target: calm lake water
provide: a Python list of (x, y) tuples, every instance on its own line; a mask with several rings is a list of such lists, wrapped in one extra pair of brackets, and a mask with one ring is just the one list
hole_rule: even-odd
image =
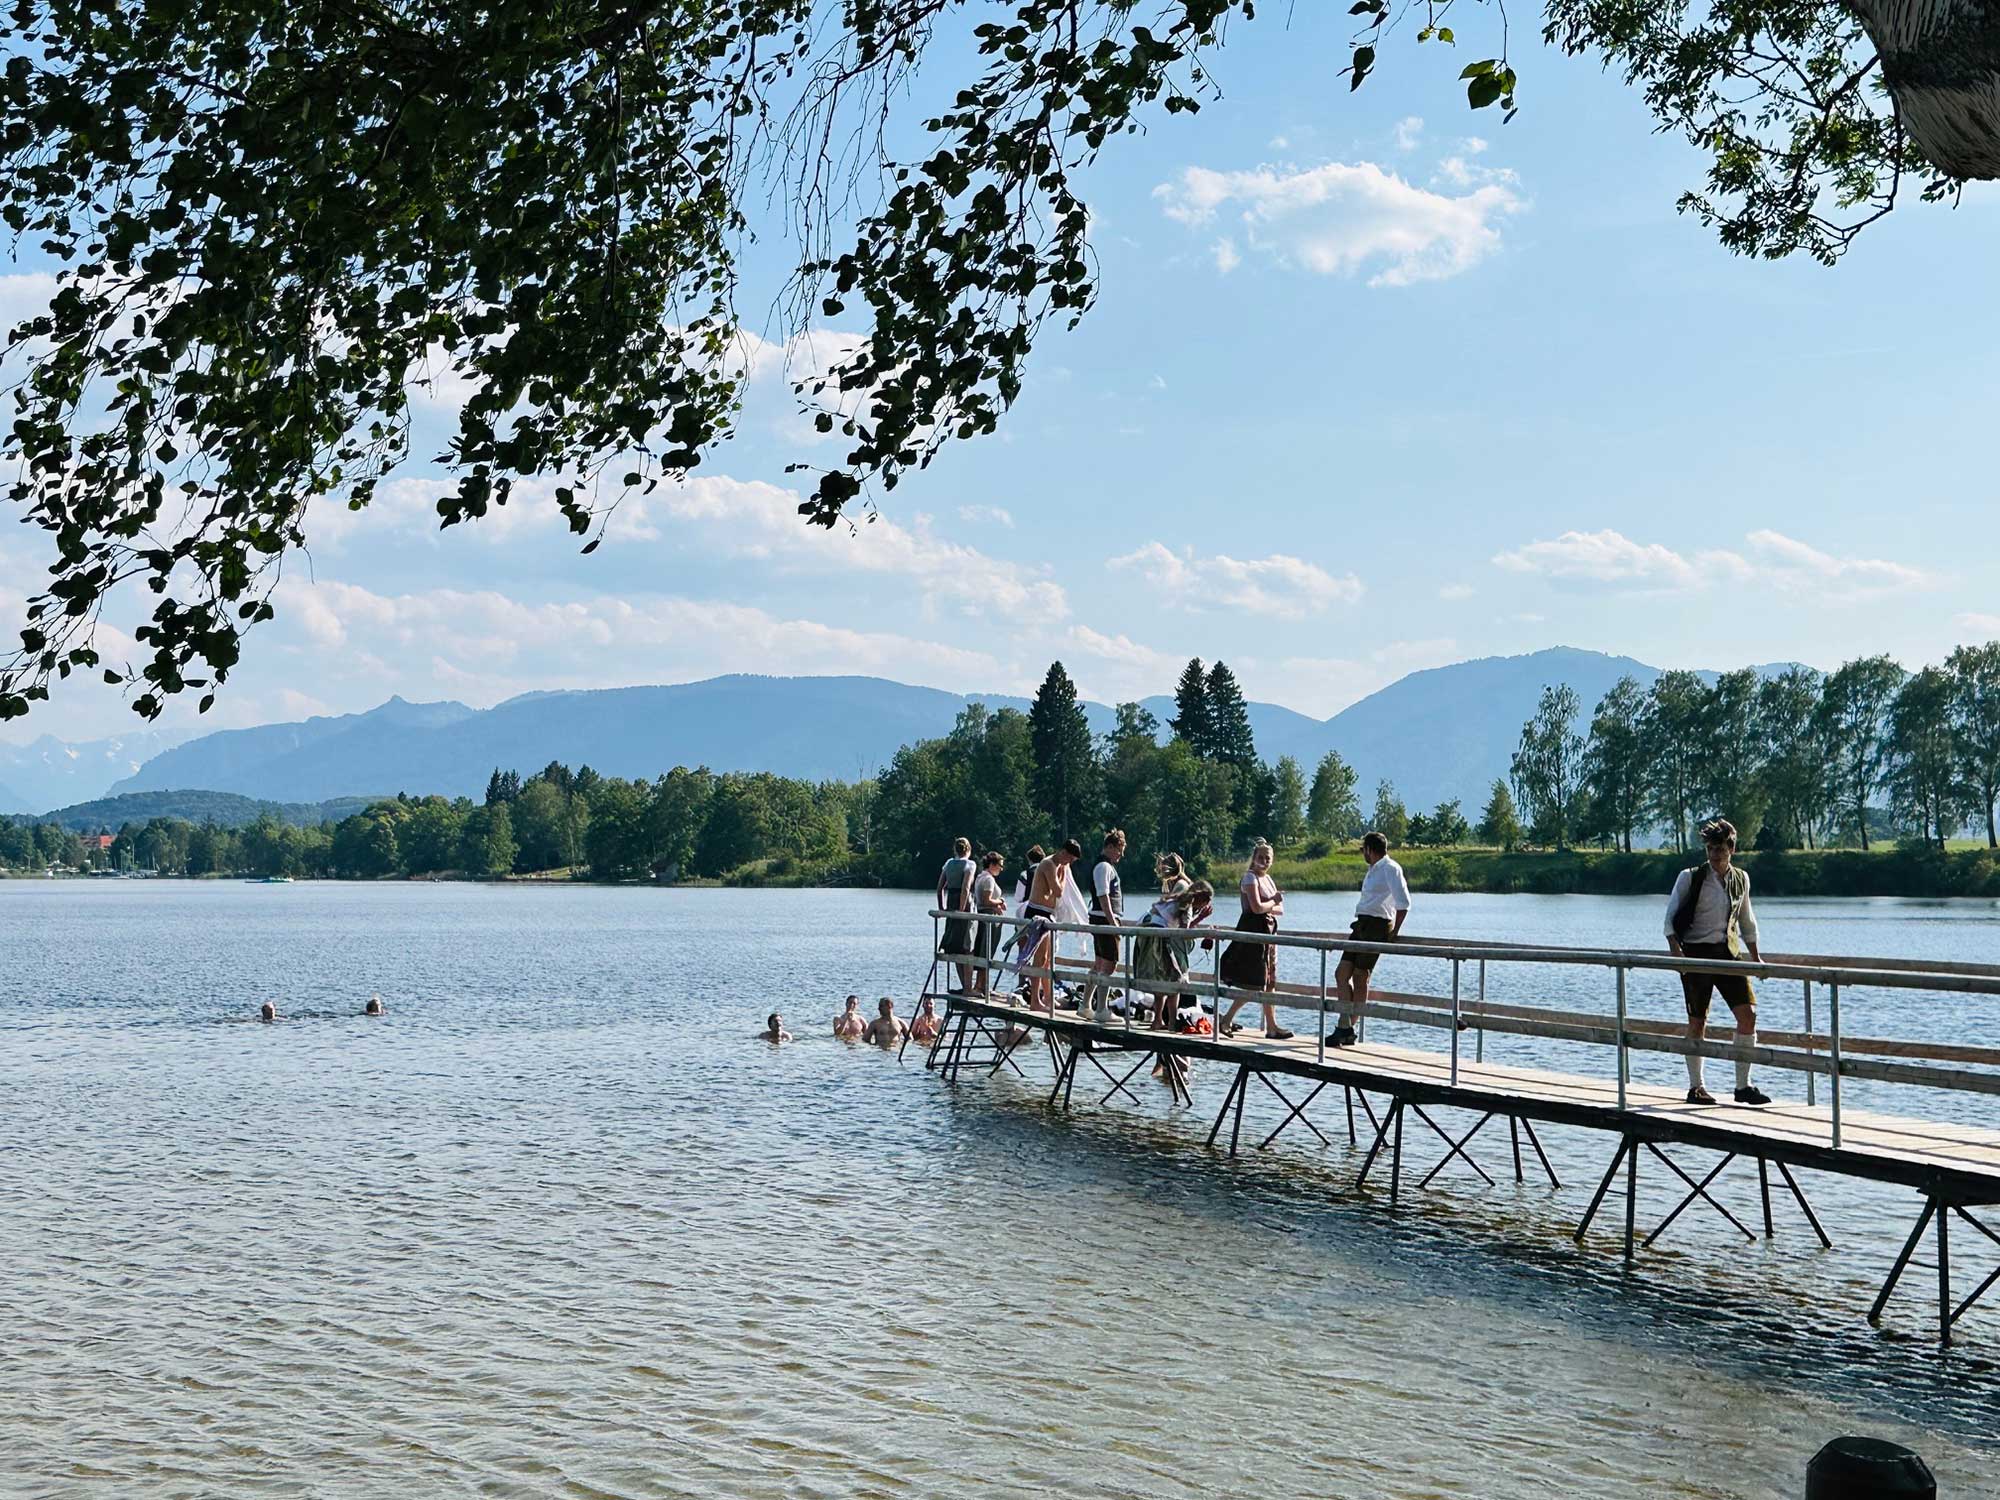
[[(1346, 1197), (1360, 1154), (1298, 1132), (1233, 1162), (1201, 1144), (1226, 1080), (1203, 1069), (1191, 1112), (1146, 1088), (1142, 1106), (1047, 1108), (1046, 1070), (946, 1090), (921, 1063), (830, 1039), (841, 995), (911, 995), (927, 968), (925, 898), (902, 893), (0, 881), (0, 1492), (7, 1495), (1154, 1496), (1474, 1497), (1798, 1497), (1809, 1454), (1842, 1431), (1898, 1438), (1928, 1457), (1947, 1496), (2000, 1495), (2000, 1304), (1968, 1314), (1957, 1350), (1934, 1347), (1930, 1272), (1915, 1272), (1878, 1332), (1862, 1316), (1919, 1204), (1914, 1195), (1804, 1176), (1837, 1247), (1825, 1253), (1783, 1202), (1777, 1239), (1752, 1244), (1696, 1209), (1628, 1274), (1608, 1224), (1581, 1250), (1568, 1236), (1611, 1150), (1603, 1136), (1546, 1130), (1564, 1189), (1512, 1183), (1501, 1135), (1479, 1152), (1498, 1188), (1455, 1166), (1392, 1213), (1381, 1195)], [(2000, 959), (2000, 911), (1988, 903), (1761, 902), (1768, 949)], [(1413, 931), (1582, 943), (1654, 944), (1661, 901), (1423, 895)], [(1856, 994), (1849, 1031), (1990, 1039), (2000, 1000)], [(1610, 1004), (1602, 976), (1508, 974), (1489, 996)], [(1608, 1070), (1608, 1055), (1503, 1038), (1488, 1056)], [(1343, 926), (1351, 898), (1298, 896), (1288, 926)], [(1953, 1238), (1962, 1292), (1995, 1263), (1969, 1231)], [(1441, 966), (1389, 959), (1386, 985), (1436, 989)], [(773, 1007), (802, 1039), (778, 1050), (750, 1038)], [(1855, 1089), (1853, 1103), (1915, 1112), (1911, 1089)], [(1941, 1110), (2000, 1126), (1994, 1098), (1963, 1096)], [(1723, 1178), (1723, 1200), (1751, 1218), (1755, 1175)], [(1796, 994), (1772, 988), (1766, 1022), (1792, 1025)], [(1672, 1016), (1669, 991), (1640, 986), (1635, 1010)], [(1678, 1058), (1639, 1058), (1641, 1078), (1679, 1077)], [(1672, 1206), (1655, 1170), (1641, 1223)], [(269, 996), (288, 1016), (270, 1028), (245, 1020)], [(372, 990), (391, 1007), (380, 1021), (356, 1014)], [(1797, 1075), (1763, 1075), (1773, 1094), (1796, 1096)], [(1441, 1149), (1411, 1138), (1419, 1176)]]

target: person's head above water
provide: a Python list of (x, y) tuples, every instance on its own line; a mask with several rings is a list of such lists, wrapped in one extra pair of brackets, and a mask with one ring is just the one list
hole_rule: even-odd
[(782, 1030), (782, 1018), (780, 1013), (773, 1012), (767, 1019), (767, 1025), (770, 1031), (774, 1033)]
[(893, 1015), (894, 1003), (890, 997), (882, 997), (878, 1002), (878, 1014), (885, 1019)]
[(364, 1015), (377, 1016), (384, 1014), (384, 1006), (379, 994), (372, 994), (364, 1008)]
[(858, 995), (851, 994), (846, 997), (845, 1007), (847, 1011), (852, 1012), (858, 1010), (859, 1000)]
[(266, 1022), (274, 1021), (277, 1017), (277, 1010), (274, 1003), (267, 1000), (260, 1007), (259, 1020)]

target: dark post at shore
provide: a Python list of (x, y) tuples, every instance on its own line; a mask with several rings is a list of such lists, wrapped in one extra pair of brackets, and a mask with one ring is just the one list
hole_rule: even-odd
[(1846, 1436), (1830, 1440), (1807, 1465), (1806, 1500), (1935, 1500), (1937, 1489), (1934, 1477), (1922, 1457), (1896, 1443), (1864, 1437)]

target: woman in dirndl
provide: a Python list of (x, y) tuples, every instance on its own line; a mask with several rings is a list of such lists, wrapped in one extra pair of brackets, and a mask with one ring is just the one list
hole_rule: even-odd
[[(1261, 838), (1255, 845), (1240, 886), (1241, 913), (1235, 927), (1242, 932), (1275, 934), (1283, 911), (1283, 897), (1269, 873), (1275, 851)], [(1276, 989), (1276, 945), (1238, 941), (1228, 945), (1219, 964), (1222, 982), (1231, 988), (1270, 994)], [(1274, 1005), (1267, 1001), (1262, 1003), (1265, 1037), (1272, 1040), (1290, 1040), (1295, 1034), (1278, 1024)], [(1222, 1018), (1219, 1030), (1225, 1037), (1238, 1031), (1233, 1020), (1248, 998), (1236, 998)]]
[(1152, 1029), (1171, 1030), (1178, 1012), (1190, 997), (1182, 991), (1155, 986), (1186, 984), (1193, 937), (1186, 930), (1206, 920), (1212, 912), (1213, 890), (1206, 882), (1183, 883), (1183, 889), (1157, 900), (1141, 920), (1142, 927), (1159, 930), (1157, 937), (1150, 931), (1134, 940), (1133, 985), (1154, 995)]

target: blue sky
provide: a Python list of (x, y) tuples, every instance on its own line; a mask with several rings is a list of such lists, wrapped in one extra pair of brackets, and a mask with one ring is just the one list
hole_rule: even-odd
[[(1114, 145), (1088, 179), (1103, 295), (1079, 331), (1044, 333), (1025, 393), (997, 436), (959, 445), (881, 501), (878, 521), (829, 535), (796, 522), (787, 460), (830, 458), (791, 407), (778, 344), (763, 345), (741, 432), (688, 486), (623, 510), (598, 553), (581, 558), (547, 505), (520, 504), (475, 526), (435, 533), (420, 468), (367, 515), (326, 514), (208, 723), (217, 727), (372, 706), (390, 694), (488, 704), (525, 689), (686, 680), (726, 671), (863, 672), (962, 690), (1027, 691), (1059, 656), (1089, 696), (1110, 700), (1166, 690), (1187, 655), (1230, 660), (1252, 695), (1324, 716), (1415, 667), (1570, 643), (1667, 665), (1719, 667), (1889, 651), (1911, 665), (2000, 633), (2000, 575), (1992, 476), (2000, 306), (1991, 278), (2000, 193), (1973, 191), (1956, 210), (1908, 201), (1835, 268), (1732, 258), (1673, 203), (1701, 166), (1616, 80), (1515, 34), (1523, 110), (1512, 124), (1465, 107), (1457, 66), (1484, 53), (1469, 34), (1453, 54), (1395, 39), (1358, 95), (1345, 86), (1345, 16), (1238, 24), (1214, 64), (1225, 98)], [(89, 738), (130, 724), (116, 693), (86, 685), (0, 733)], [(36, 533), (0, 529), (0, 617), (35, 586)], [(10, 313), (47, 292), (26, 260), (5, 285)], [(836, 324), (803, 363), (854, 333)]]

